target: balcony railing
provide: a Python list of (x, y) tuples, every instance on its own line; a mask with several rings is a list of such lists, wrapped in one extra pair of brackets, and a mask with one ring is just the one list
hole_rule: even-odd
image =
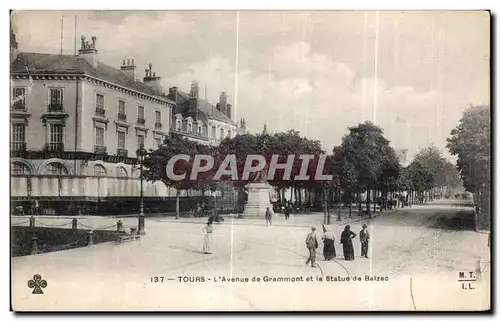
[(63, 105), (61, 104), (49, 104), (48, 107), (48, 111), (51, 112), (60, 112), (64, 111)]
[(26, 151), (26, 142), (12, 142), (11, 145), (11, 150), (14, 151)]
[(49, 142), (51, 143), (47, 143), (45, 149), (48, 151), (63, 151), (64, 149), (64, 143), (60, 142)]
[(119, 148), (117, 150), (117, 156), (126, 157), (128, 156), (128, 150)]
[(22, 111), (26, 110), (26, 106), (24, 101), (17, 101), (12, 104), (12, 110), (18, 111)]
[(95, 109), (95, 111), (96, 115), (101, 116), (105, 116), (105, 109), (103, 108), (99, 108), (99, 107)]
[(158, 122), (155, 123), (155, 128), (157, 129), (161, 129), (162, 127), (162, 123)]
[(106, 146), (102, 146), (94, 145), (94, 153), (97, 154), (106, 154), (106, 150), (107, 150)]
[(137, 120), (137, 124), (144, 125), (145, 123), (145, 119), (143, 118), (138, 118)]
[(118, 119), (124, 121), (126, 121), (126, 114), (122, 113), (119, 113), (118, 115)]

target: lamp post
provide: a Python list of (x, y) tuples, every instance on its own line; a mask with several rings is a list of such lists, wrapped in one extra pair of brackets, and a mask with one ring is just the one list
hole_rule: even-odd
[(143, 165), (144, 157), (146, 156), (147, 152), (144, 148), (143, 144), (141, 144), (139, 148), (136, 152), (136, 154), (140, 164), (140, 210), (138, 218), (138, 234), (141, 235), (145, 235), (145, 217), (144, 213), (143, 194)]

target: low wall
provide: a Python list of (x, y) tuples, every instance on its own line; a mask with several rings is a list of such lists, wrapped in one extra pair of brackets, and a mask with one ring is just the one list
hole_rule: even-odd
[[(37, 247), (38, 253), (45, 253), (88, 246), (88, 234), (89, 230), (78, 229), (76, 230), (60, 228), (34, 227), (22, 226), (11, 226), (11, 257), (30, 255), (32, 250), (32, 237), (37, 236)], [(99, 230), (94, 230), (92, 238), (94, 244), (114, 241), (118, 240), (121, 235), (126, 235), (126, 232), (109, 231)]]
[[(12, 199), (11, 204), (11, 214), (17, 215), (16, 210), (16, 206), (22, 206), (25, 215), (91, 215), (110, 216), (134, 214), (139, 213), (140, 207), (140, 198), (136, 197), (116, 197), (114, 198), (108, 198), (96, 201), (83, 198), (75, 199), (67, 199), (63, 198), (57, 199), (45, 199), (41, 198), (37, 199), (38, 209), (34, 209), (34, 201), (30, 201), (25, 199)], [(145, 214), (171, 213), (175, 215), (176, 209), (176, 197), (155, 198), (144, 197), (144, 210)], [(179, 205), (181, 213), (197, 208), (197, 204), (203, 204), (203, 197), (199, 196), (179, 197)], [(234, 209), (231, 202), (224, 203), (218, 202), (218, 206), (226, 212), (232, 212)], [(214, 198), (210, 197), (204, 197), (205, 208), (209, 210), (214, 207)]]

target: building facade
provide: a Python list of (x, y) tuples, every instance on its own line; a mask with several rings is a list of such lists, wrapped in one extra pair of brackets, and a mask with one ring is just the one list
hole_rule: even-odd
[(191, 140), (204, 144), (217, 145), (224, 139), (228, 137), (232, 138), (239, 134), (246, 134), (246, 124), (244, 119), (241, 119), (239, 124), (233, 121), (232, 116), (232, 105), (228, 103), (228, 98), (225, 92), (221, 92), (219, 102), (214, 106), (207, 101), (199, 97), (199, 84), (194, 80), (191, 85), (189, 93), (178, 90), (178, 86), (169, 88), (168, 98), (176, 102), (175, 109), (173, 113), (172, 126), (172, 132), (180, 134)]
[[(239, 134), (246, 134), (246, 124), (244, 119), (241, 119), (239, 125), (232, 120), (232, 105), (228, 103), (228, 98), (226, 92), (221, 92), (218, 103), (214, 105), (199, 97), (199, 86), (197, 81), (193, 81), (190, 87), (189, 93), (181, 91), (176, 87), (170, 87), (167, 97), (176, 103), (173, 114), (172, 125), (171, 132), (182, 135), (188, 139), (199, 143), (213, 146), (217, 145), (226, 138), (232, 138)], [(234, 188), (230, 186), (224, 186), (216, 193), (217, 197), (214, 201), (218, 209), (223, 212), (228, 212), (233, 211), (236, 207), (238, 199), (238, 194)], [(188, 191), (194, 196), (202, 196), (202, 191)]]
[[(162, 143), (170, 128), (176, 103), (161, 93), (161, 78), (156, 76), (150, 65), (142, 82), (136, 80), (134, 59), (125, 59), (119, 69), (100, 63), (95, 36), (89, 42), (82, 37), (78, 55), (59, 55), (19, 52), (14, 36), (11, 30), (11, 198), (14, 205), (22, 205), (30, 210), (34, 206), (40, 214), (73, 214), (91, 211), (131, 212), (137, 210), (140, 185), (136, 151), (141, 144), (147, 149), (155, 148)], [(144, 196), (159, 200), (175, 193), (160, 183), (144, 183)]]

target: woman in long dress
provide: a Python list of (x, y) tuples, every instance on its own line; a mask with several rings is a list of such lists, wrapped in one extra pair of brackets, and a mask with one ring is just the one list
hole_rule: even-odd
[(212, 221), (208, 221), (207, 225), (203, 228), (203, 232), (205, 233), (204, 239), (203, 252), (206, 254), (212, 254), (211, 250), (212, 238), (212, 234), (215, 229), (214, 229), (212, 225)]
[(322, 236), (324, 245), (323, 249), (323, 253), (325, 260), (330, 260), (336, 257), (335, 243), (334, 245), (335, 240), (334, 233), (332, 232), (325, 231), (323, 237)]
[(352, 239), (356, 237), (356, 234), (350, 230), (350, 225), (346, 225), (344, 230), (341, 235), (341, 241), (340, 241), (343, 245), (343, 252), (345, 260), (354, 260), (354, 250), (353, 246)]

